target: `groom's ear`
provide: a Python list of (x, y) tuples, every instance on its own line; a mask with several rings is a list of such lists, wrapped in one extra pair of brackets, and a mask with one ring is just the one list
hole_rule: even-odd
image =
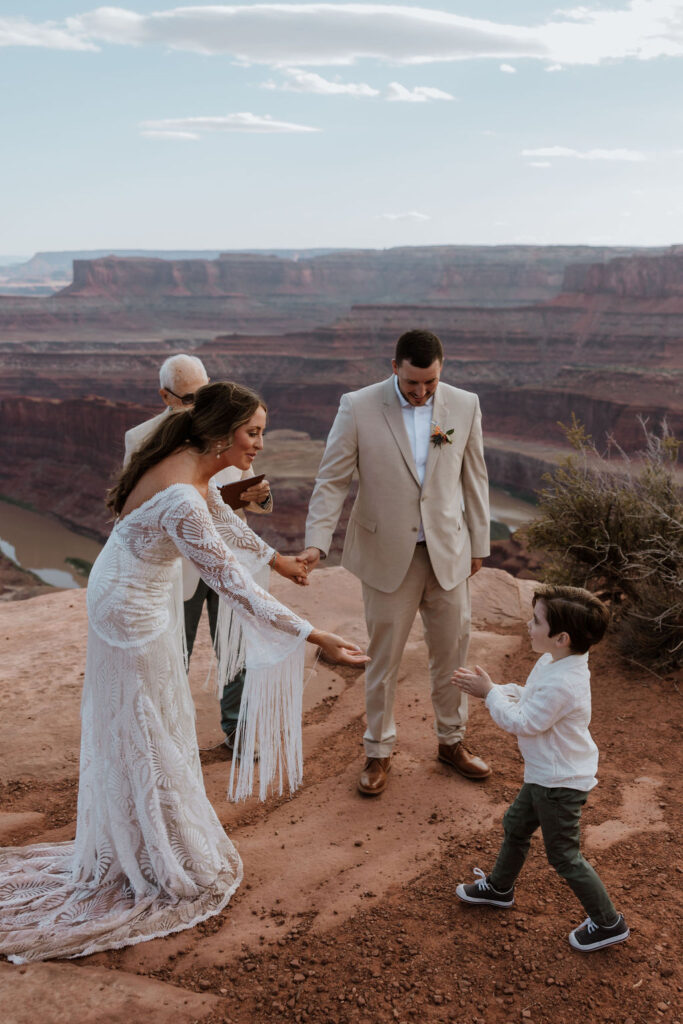
[(392, 369), (394, 374), (398, 374), (398, 370), (399, 368), (395, 358), (393, 358), (392, 361)]

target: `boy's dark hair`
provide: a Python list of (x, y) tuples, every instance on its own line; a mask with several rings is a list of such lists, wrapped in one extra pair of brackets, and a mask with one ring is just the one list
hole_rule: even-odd
[(532, 602), (535, 607), (538, 600), (543, 600), (546, 610), (550, 638), (562, 632), (566, 632), (570, 639), (570, 650), (576, 654), (583, 654), (604, 637), (609, 621), (609, 610), (601, 600), (585, 589), (568, 586), (547, 585), (536, 590)]
[(405, 359), (419, 368), (427, 368), (436, 360), (443, 362), (444, 356), (442, 343), (436, 335), (426, 330), (416, 329), (407, 332), (400, 336), (396, 344), (395, 361), (399, 366)]

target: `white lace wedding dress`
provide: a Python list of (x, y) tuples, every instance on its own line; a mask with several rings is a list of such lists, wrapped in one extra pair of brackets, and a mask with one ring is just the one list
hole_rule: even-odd
[(0, 849), (0, 952), (16, 963), (59, 957), (73, 957), (133, 944), (190, 927), (223, 909), (243, 878), (241, 861), (206, 796), (197, 747), (193, 706), (184, 663), (180, 555), (192, 561), (210, 587), (221, 595), (222, 673), (236, 664), (236, 644), (224, 642), (229, 622), (242, 628), (241, 648), (246, 651), (247, 677), (238, 733), (244, 747), (237, 796), (251, 792), (254, 742), (259, 742), (261, 797), (278, 773), (281, 791), (285, 773), (293, 789), (301, 778), (301, 701), (304, 643), (312, 627), (255, 584), (250, 573), (265, 565), (273, 553), (221, 500), (212, 484), (206, 502), (192, 485), (174, 483), (117, 522), (92, 571), (88, 587), (89, 636), (81, 715), (82, 733), (76, 841)]

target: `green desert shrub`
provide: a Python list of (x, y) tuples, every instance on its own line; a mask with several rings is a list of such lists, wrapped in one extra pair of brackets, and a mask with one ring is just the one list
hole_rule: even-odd
[(539, 515), (527, 528), (528, 544), (545, 552), (545, 579), (588, 588), (610, 603), (613, 625), (622, 652), (630, 660), (664, 673), (678, 668), (683, 660), (683, 507), (674, 474), (680, 445), (663, 423), (660, 435), (655, 435), (643, 420), (644, 448), (635, 456), (627, 456), (610, 437), (606, 451), (600, 452), (574, 416), (570, 426), (560, 425), (574, 451), (551, 473), (546, 475), (539, 496)]

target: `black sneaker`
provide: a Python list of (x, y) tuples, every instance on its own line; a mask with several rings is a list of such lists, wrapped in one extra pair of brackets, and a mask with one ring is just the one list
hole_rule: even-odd
[(474, 874), (480, 880), (471, 884), (457, 884), (456, 895), (465, 902), (473, 904), (483, 904), (501, 907), (511, 907), (514, 903), (514, 886), (504, 892), (499, 892), (490, 885), (487, 875), (480, 869), (474, 867)]
[(619, 915), (616, 923), (610, 927), (601, 926), (593, 922), (591, 918), (587, 918), (583, 923), (569, 934), (569, 941), (572, 947), (583, 952), (589, 952), (624, 941), (629, 937), (630, 931), (625, 922), (623, 915)]

